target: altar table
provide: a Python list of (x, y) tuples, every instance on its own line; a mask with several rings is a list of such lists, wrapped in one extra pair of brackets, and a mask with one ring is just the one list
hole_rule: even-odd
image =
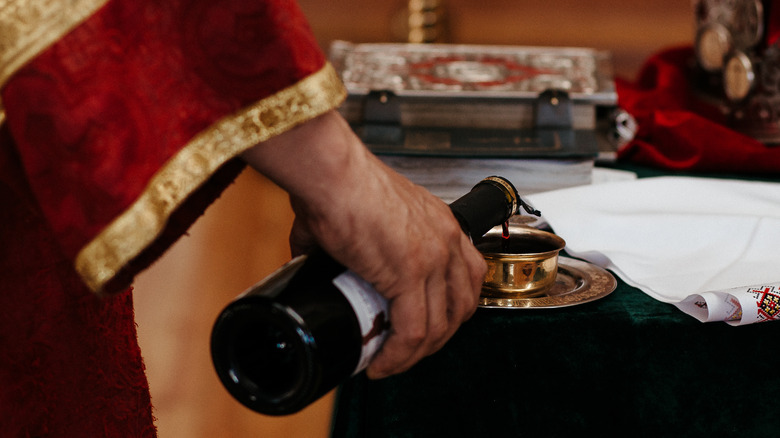
[[(472, 438), (606, 436), (637, 437), (778, 436), (780, 424), (780, 321), (736, 327), (721, 323), (701, 323), (671, 305), (659, 302), (618, 279), (617, 290), (600, 300), (571, 307), (551, 309), (480, 309), (439, 352), (425, 359), (405, 373), (373, 382), (361, 374), (347, 381), (339, 390), (334, 414), (332, 436), (336, 438), (459, 437)], [(641, 177), (660, 173), (641, 169)]]

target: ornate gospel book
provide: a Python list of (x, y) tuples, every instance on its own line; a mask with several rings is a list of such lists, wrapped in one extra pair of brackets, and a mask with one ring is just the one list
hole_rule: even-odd
[(595, 156), (599, 150), (598, 126), (601, 113), (616, 106), (617, 101), (609, 53), (585, 48), (426, 44), (354, 44), (337, 40), (331, 45), (330, 57), (348, 91), (348, 98), (340, 110), (373, 151), (380, 153), (461, 156), (523, 157), (568, 157)]
[(466, 189), (476, 174), (490, 173), (501, 174), (514, 182), (523, 194), (590, 183), (594, 160), (615, 150), (606, 137), (605, 117), (618, 105), (609, 53), (585, 48), (428, 44), (356, 44), (337, 40), (330, 46), (330, 60), (347, 88), (348, 96), (340, 110), (356, 132), (371, 150), (393, 168), (448, 201)]

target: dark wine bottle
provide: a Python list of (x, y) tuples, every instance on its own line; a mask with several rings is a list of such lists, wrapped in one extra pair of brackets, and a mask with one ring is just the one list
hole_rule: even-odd
[[(371, 285), (322, 251), (297, 257), (235, 299), (219, 315), (212, 331), (211, 344), (212, 360), (219, 378), (230, 394), (250, 409), (266, 415), (285, 415), (295, 413), (317, 400), (352, 375), (361, 372), (381, 346), (388, 332), (389, 322), (386, 301)], [(467, 194), (450, 204), (450, 208), (463, 229), (473, 240), (480, 237), (493, 227), (503, 223), (516, 213), (521, 202), (514, 186), (506, 179), (494, 176), (482, 180)]]

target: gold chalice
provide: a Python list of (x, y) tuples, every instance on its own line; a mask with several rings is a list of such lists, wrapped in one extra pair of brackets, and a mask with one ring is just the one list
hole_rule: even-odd
[(565, 240), (552, 233), (527, 226), (509, 223), (509, 239), (503, 236), (502, 226), (495, 227), (475, 243), (477, 248), (483, 255), (488, 265), (488, 270), (483, 285), (482, 296), (502, 298), (523, 298), (536, 297), (544, 294), (552, 288), (555, 283), (558, 272), (558, 254), (565, 246)]

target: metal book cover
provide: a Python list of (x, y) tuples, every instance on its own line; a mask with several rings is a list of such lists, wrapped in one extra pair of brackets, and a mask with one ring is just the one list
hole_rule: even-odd
[(376, 43), (359, 44), (338, 41), (331, 45), (330, 60), (339, 73), (348, 91), (348, 98), (341, 108), (342, 113), (370, 148), (377, 153), (412, 155), (557, 157), (597, 155), (599, 148), (598, 121), (604, 108), (615, 108), (617, 100), (609, 52), (585, 48), (570, 48), (473, 45)]

